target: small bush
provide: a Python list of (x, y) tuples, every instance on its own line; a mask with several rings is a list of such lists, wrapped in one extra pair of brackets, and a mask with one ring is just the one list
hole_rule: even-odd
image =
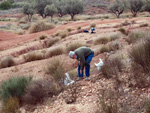
[(84, 46), (84, 45), (78, 42), (73, 42), (75, 43), (72, 43), (68, 45), (67, 46), (66, 50), (67, 52), (72, 51), (73, 51), (78, 48), (82, 46)]
[(81, 28), (81, 26), (79, 26), (78, 25), (77, 30), (80, 30)]
[(63, 81), (65, 70), (62, 60), (56, 58), (52, 60), (51, 59), (51, 63), (50, 61), (49, 64), (47, 66), (47, 73), (51, 75), (52, 75), (53, 78), (57, 83), (61, 81), (62, 79)]
[(10, 97), (4, 104), (2, 108), (2, 113), (16, 113), (19, 107), (19, 101), (17, 97)]
[(35, 105), (41, 102), (43, 102), (44, 99), (47, 95), (47, 91), (45, 87), (45, 85), (44, 87), (42, 81), (35, 81), (33, 82), (29, 85), (27, 87), (26, 93), (23, 97), (23, 102), (24, 104)]
[(117, 58), (109, 59), (107, 60), (101, 68), (101, 70), (103, 74), (106, 78), (109, 78), (113, 76), (113, 75), (117, 77), (119, 74), (119, 72), (122, 72), (122, 70), (124, 66), (124, 65), (119, 57), (115, 57)]
[(50, 39), (45, 42), (46, 46), (46, 47), (50, 47), (54, 44), (59, 41), (59, 38), (53, 38), (51, 39)]
[(110, 41), (111, 41), (110, 37), (100, 37), (98, 38), (94, 41), (94, 43), (95, 45), (100, 44), (106, 44)]
[(119, 28), (118, 31), (120, 31), (122, 34), (127, 35), (127, 31), (123, 28)]
[(40, 36), (39, 37), (40, 40), (43, 40), (49, 37), (45, 34), (43, 34)]
[(111, 90), (107, 90), (109, 91), (105, 91), (101, 94), (103, 95), (99, 97), (99, 101), (98, 105), (99, 109), (103, 110), (102, 111), (102, 112), (107, 113), (118, 113), (118, 107), (117, 102), (118, 100), (116, 92), (115, 92)]
[(40, 60), (44, 58), (42, 53), (40, 52), (31, 52), (29, 53), (28, 53), (25, 55), (24, 56), (25, 61), (28, 62), (38, 60)]
[(150, 48), (150, 37), (149, 39), (150, 34), (148, 37), (149, 38), (147, 38), (140, 44), (134, 47), (133, 48), (129, 53), (130, 58), (134, 61), (132, 62), (134, 62), (140, 65), (140, 67), (141, 65), (145, 73), (149, 73), (150, 71), (149, 72), (150, 66), (150, 50), (149, 52)]
[(12, 6), (10, 2), (8, 1), (4, 1), (0, 3), (0, 9), (3, 10), (7, 10), (11, 8)]
[(67, 36), (67, 32), (64, 31), (59, 34), (59, 35), (61, 39), (65, 38)]
[(146, 102), (145, 103), (145, 107), (144, 105), (146, 113), (150, 113), (150, 100), (148, 98)]
[(115, 40), (120, 38), (120, 35), (119, 34), (115, 34), (110, 36), (111, 41)]
[(29, 33), (34, 33), (47, 30), (55, 28), (54, 27), (54, 25), (52, 24), (46, 24), (45, 22), (41, 21), (39, 22), (38, 22), (32, 25), (29, 29)]
[(73, 29), (70, 27), (68, 27), (67, 30), (69, 32), (71, 32)]
[(64, 50), (63, 52), (63, 48), (59, 47), (58, 47), (51, 49), (46, 52), (45, 57), (48, 58), (54, 56), (60, 55), (63, 54)]
[(142, 24), (138, 27), (148, 27), (150, 25), (146, 23), (144, 24)]
[(90, 27), (96, 27), (96, 23), (91, 23)]
[(2, 58), (0, 63), (0, 67), (3, 68), (10, 67), (15, 65), (15, 61), (13, 57), (12, 56), (9, 56)]
[(20, 76), (21, 77), (16, 77), (10, 78), (10, 79), (3, 82), (1, 86), (2, 87), (1, 94), (1, 99), (4, 101), (2, 102), (6, 102), (10, 97), (16, 97), (20, 100), (19, 101), (21, 100), (21, 96), (25, 93), (26, 88), (32, 79), (32, 77), (28, 77)]
[(130, 25), (130, 21), (129, 23), (128, 20), (126, 20), (121, 24), (124, 26)]
[(130, 33), (127, 40), (126, 40), (129, 44), (134, 43), (138, 40), (146, 36), (143, 36), (147, 34), (147, 33), (142, 31), (136, 30), (138, 31), (134, 31)]
[(110, 51), (115, 51), (119, 49), (120, 47), (120, 42), (116, 41), (115, 41), (111, 43), (110, 43), (109, 47)]
[(104, 45), (100, 48), (100, 53), (109, 52), (110, 51), (108, 46)]

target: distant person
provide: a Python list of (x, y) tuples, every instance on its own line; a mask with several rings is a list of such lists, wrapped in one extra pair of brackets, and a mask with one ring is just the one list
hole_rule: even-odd
[(90, 77), (90, 63), (94, 55), (94, 51), (91, 49), (87, 47), (81, 47), (79, 48), (78, 48), (74, 51), (70, 51), (69, 53), (69, 57), (73, 59), (77, 59), (79, 61), (78, 64), (78, 79), (76, 80), (82, 80), (84, 75), (84, 71), (83, 73), (84, 69), (85, 66), (85, 69), (86, 79), (84, 80), (90, 80), (89, 75)]
[(93, 27), (91, 27), (91, 33), (95, 33), (94, 30), (95, 32), (95, 28)]

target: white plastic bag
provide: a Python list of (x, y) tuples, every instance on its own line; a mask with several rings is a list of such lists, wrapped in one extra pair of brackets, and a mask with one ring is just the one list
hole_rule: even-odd
[(95, 64), (97, 67), (98, 72), (101, 68), (101, 65), (102, 67), (104, 63), (103, 63), (102, 59), (98, 59), (100, 60), (99, 63), (95, 63)]
[(65, 85), (69, 85), (75, 82), (73, 79), (72, 81), (68, 73), (65, 73), (66, 78), (64, 79), (64, 83)]

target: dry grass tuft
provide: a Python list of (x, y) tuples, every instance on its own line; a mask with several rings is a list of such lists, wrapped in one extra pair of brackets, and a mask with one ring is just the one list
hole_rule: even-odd
[(46, 47), (50, 47), (60, 40), (59, 38), (51, 38), (51, 39), (44, 41), (44, 46)]
[(110, 59), (107, 60), (102, 67), (101, 70), (104, 76), (104, 77), (108, 78), (113, 77), (113, 76), (118, 77), (120, 71), (121, 73), (122, 71), (122, 70), (124, 66), (124, 65), (121, 60), (121, 58), (117, 57), (116, 58)]
[(48, 35), (44, 34), (43, 34), (40, 36), (39, 37), (40, 40), (44, 40), (44, 39), (48, 38)]
[(47, 70), (46, 70), (48, 74), (52, 75), (53, 79), (57, 82), (56, 83), (64, 82), (62, 80), (64, 79), (65, 75), (65, 70), (63, 61), (57, 58), (55, 58), (49, 62), (47, 66)]
[(55, 47), (55, 48), (48, 50), (45, 55), (45, 58), (48, 58), (54, 56), (60, 55), (64, 53), (64, 49), (61, 47)]
[(0, 68), (4, 68), (14, 66), (16, 64), (14, 58), (11, 56), (5, 56), (7, 57), (3, 57), (1, 60), (0, 64)]
[(109, 52), (110, 51), (109, 46), (103, 45), (100, 49), (100, 53)]
[(96, 23), (91, 23), (90, 27), (96, 27)]
[(144, 24), (142, 24), (138, 27), (148, 27), (150, 25), (146, 23)]
[(26, 62), (35, 61), (36, 60), (40, 60), (44, 58), (44, 56), (41, 52), (35, 51), (34, 52), (26, 53), (28, 54), (24, 55), (24, 58)]
[(122, 34), (127, 35), (128, 35), (127, 31), (123, 28), (119, 28), (118, 31), (120, 31)]
[(110, 37), (100, 37), (96, 39), (95, 38), (94, 43), (95, 45), (100, 44), (106, 44), (110, 41), (111, 41)]
[(47, 24), (43, 21), (39, 21), (41, 22), (38, 22), (32, 25), (29, 29), (29, 33), (34, 33), (47, 30), (52, 29), (55, 27), (53, 24)]
[(67, 45), (66, 51), (69, 52), (69, 51), (73, 51), (78, 48), (82, 46), (84, 46), (84, 45), (78, 42), (73, 42), (75, 43), (69, 43), (71, 44)]

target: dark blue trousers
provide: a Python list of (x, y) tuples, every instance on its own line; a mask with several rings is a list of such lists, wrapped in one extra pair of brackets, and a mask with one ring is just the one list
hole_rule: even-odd
[[(85, 58), (85, 63), (86, 61), (85, 66), (85, 71), (86, 77), (89, 77), (90, 75), (90, 63), (94, 55), (94, 53)], [(78, 77), (83, 77), (84, 75), (84, 69), (81, 74), (80, 71), (81, 67), (78, 63)]]

